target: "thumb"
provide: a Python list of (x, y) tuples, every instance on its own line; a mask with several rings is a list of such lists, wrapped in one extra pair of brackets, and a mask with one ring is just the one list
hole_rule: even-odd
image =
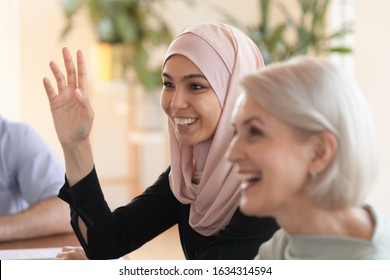
[(82, 100), (84, 96), (84, 95), (79, 88), (76, 88), (75, 91), (76, 96), (81, 102)]
[(82, 92), (79, 88), (76, 88), (75, 91), (75, 95), (79, 102), (85, 106), (85, 105), (89, 104), (89, 102), (87, 94)]
[(78, 100), (80, 105), (87, 109), (93, 116), (93, 110), (89, 101), (89, 99), (86, 93), (84, 93), (78, 88), (76, 88), (75, 91), (75, 95), (77, 99)]

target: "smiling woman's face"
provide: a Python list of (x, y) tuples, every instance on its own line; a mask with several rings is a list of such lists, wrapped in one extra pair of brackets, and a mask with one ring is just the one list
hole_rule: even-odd
[(228, 154), (229, 159), (237, 168), (242, 180), (242, 196), (240, 204), (241, 211), (247, 215), (264, 216), (273, 216), (284, 209), (288, 209), (293, 204), (295, 199), (303, 195), (303, 190), (309, 179), (309, 165), (314, 151), (309, 139), (304, 139), (295, 128), (277, 118), (265, 110), (249, 96), (243, 102), (233, 119), (233, 124), (236, 132), (229, 149)]
[(161, 95), (161, 105), (164, 111), (167, 115), (174, 128), (176, 137), (181, 144), (186, 145), (192, 145), (209, 140), (214, 136), (222, 111), (218, 98), (207, 79), (191, 60), (181, 55), (173, 55), (165, 63), (162, 75), (163, 83), (163, 87)]

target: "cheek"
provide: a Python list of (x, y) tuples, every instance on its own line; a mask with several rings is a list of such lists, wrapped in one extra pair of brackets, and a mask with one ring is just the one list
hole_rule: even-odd
[(271, 176), (274, 182), (278, 185), (284, 186), (283, 188), (287, 192), (292, 192), (299, 191), (303, 189), (307, 181), (307, 165), (305, 159), (295, 154), (284, 153), (281, 151), (279, 155), (275, 155), (275, 160), (273, 163), (273, 168)]
[(160, 105), (165, 114), (169, 115), (168, 114), (171, 101), (171, 99), (168, 94), (161, 93), (160, 100)]
[(306, 159), (299, 154), (293, 152), (278, 145), (277, 146), (269, 145), (266, 143), (254, 145), (248, 149), (247, 153), (250, 158), (250, 160), (255, 167), (263, 173), (263, 178), (269, 183), (271, 183), (294, 186), (301, 185), (307, 174), (307, 166)]
[(272, 145), (271, 147), (265, 140), (260, 140), (256, 143), (251, 144), (249, 143), (245, 143), (241, 144), (243, 148), (245, 146), (246, 150), (246, 154), (250, 162), (261, 171), (265, 171), (265, 168), (272, 166), (271, 162), (277, 160), (276, 155), (273, 151)]
[(209, 133), (214, 132), (216, 128), (218, 125), (222, 112), (222, 110), (217, 99), (212, 101), (211, 102), (209, 98), (208, 99), (198, 100), (200, 102), (194, 102), (192, 103), (194, 108), (197, 112), (201, 118), (202, 123), (202, 127)]
[(213, 116), (212, 118), (213, 118), (212, 122), (214, 123), (214, 126), (217, 126), (219, 122), (222, 113), (222, 109), (217, 98), (216, 97), (213, 103), (214, 103), (213, 105), (209, 107), (209, 114)]
[(216, 109), (210, 113), (210, 117), (208, 121), (209, 125), (211, 130), (216, 130), (217, 125), (218, 127), (219, 120), (221, 116), (221, 110)]

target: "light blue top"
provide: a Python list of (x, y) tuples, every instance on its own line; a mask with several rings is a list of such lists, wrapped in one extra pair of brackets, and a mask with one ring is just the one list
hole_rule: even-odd
[(65, 170), (61, 161), (57, 154), (53, 152), (32, 127), (22, 123), (8, 121), (0, 116), (0, 216), (19, 212), (40, 201), (53, 196), (56, 196), (64, 183)]
[(363, 260), (376, 260), (374, 259), (390, 260), (390, 222), (373, 210), (371, 207), (367, 206), (368, 211), (370, 211), (375, 221), (375, 228), (373, 237), (371, 241), (363, 239), (349, 237), (333, 236), (309, 235), (293, 235), (289, 234), (280, 228), (269, 241), (260, 246), (258, 254), (254, 259), (283, 260), (350, 260), (358, 259)]

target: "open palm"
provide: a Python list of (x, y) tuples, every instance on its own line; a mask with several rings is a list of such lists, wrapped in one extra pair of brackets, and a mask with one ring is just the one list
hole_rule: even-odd
[(43, 82), (49, 101), (55, 127), (59, 140), (63, 146), (75, 144), (84, 140), (88, 139), (93, 123), (94, 113), (90, 104), (87, 93), (88, 85), (85, 60), (81, 51), (77, 51), (77, 73), (74, 66), (70, 52), (67, 48), (63, 48), (62, 52), (66, 71), (66, 77), (55, 62), (50, 62), (50, 68), (56, 80), (58, 93), (55, 91), (48, 78), (44, 78)]

